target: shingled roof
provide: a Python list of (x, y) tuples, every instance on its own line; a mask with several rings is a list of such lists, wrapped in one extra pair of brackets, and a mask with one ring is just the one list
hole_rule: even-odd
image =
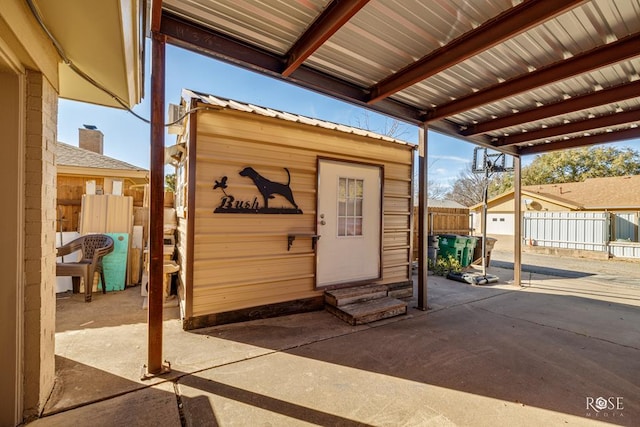
[(88, 150), (60, 142), (58, 142), (56, 152), (57, 165), (60, 166), (105, 169), (127, 171), (133, 171), (146, 172), (146, 169)]
[[(613, 177), (589, 178), (581, 182), (522, 186), (522, 197), (534, 197), (563, 206), (568, 210), (589, 210), (640, 209), (640, 175)], [(514, 190), (512, 189), (490, 199), (488, 204), (493, 204), (501, 200), (512, 199)], [(482, 208), (483, 202), (469, 207), (470, 210), (478, 210)]]
[(581, 182), (523, 186), (522, 190), (551, 199), (556, 199), (567, 202), (580, 207), (585, 210), (592, 209), (640, 208), (640, 175), (629, 176), (594, 178), (589, 178)]

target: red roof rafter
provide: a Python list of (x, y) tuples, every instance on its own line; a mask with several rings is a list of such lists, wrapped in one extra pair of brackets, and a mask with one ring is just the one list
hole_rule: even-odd
[(508, 39), (556, 16), (582, 3), (584, 0), (558, 0), (551, 2), (544, 0), (531, 0), (522, 3), (504, 12), (497, 17), (464, 34), (441, 48), (434, 51), (371, 87), (371, 98), (368, 103), (374, 103), (412, 85), (436, 74), (466, 59), (490, 48)]
[(517, 144), (529, 141), (555, 137), (559, 135), (564, 135), (581, 132), (586, 132), (591, 130), (611, 127), (627, 123), (640, 122), (640, 110), (632, 110), (627, 112), (615, 113), (593, 118), (546, 128), (534, 131), (525, 132), (501, 138), (497, 141), (496, 146), (504, 146)]
[(506, 98), (549, 84), (622, 61), (638, 55), (638, 47), (640, 43), (640, 33), (635, 33), (622, 39), (599, 47), (524, 75), (508, 80), (437, 107), (428, 114), (427, 122), (444, 118)]
[(547, 118), (617, 102), (633, 98), (640, 96), (640, 80), (634, 82), (598, 91), (591, 92), (587, 94), (573, 97), (567, 100), (539, 107), (533, 109), (510, 115), (478, 124), (460, 132), (464, 136), (469, 136), (528, 123)]
[(367, 4), (369, 0), (344, 0), (331, 2), (328, 7), (290, 49), (286, 56), (286, 66), (282, 73), (283, 76), (288, 76), (294, 71), (327, 40), (357, 13), (363, 7)]
[(538, 154), (565, 149), (576, 148), (584, 146), (607, 143), (617, 142), (630, 139), (640, 138), (640, 127), (636, 127), (620, 131), (616, 131), (581, 137), (573, 138), (556, 142), (537, 144), (532, 146), (520, 147), (518, 151), (520, 155)]

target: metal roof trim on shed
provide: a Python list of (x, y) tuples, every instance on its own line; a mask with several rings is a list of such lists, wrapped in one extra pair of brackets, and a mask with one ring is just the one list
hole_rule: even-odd
[(236, 100), (222, 98), (211, 95), (198, 92), (188, 89), (182, 89), (182, 97), (186, 100), (195, 99), (201, 102), (218, 107), (230, 109), (243, 112), (256, 114), (267, 117), (303, 124), (309, 126), (313, 126), (366, 137), (409, 147), (411, 149), (417, 149), (416, 145), (411, 143), (366, 130), (335, 123), (300, 115), (277, 110), (271, 108), (244, 103)]

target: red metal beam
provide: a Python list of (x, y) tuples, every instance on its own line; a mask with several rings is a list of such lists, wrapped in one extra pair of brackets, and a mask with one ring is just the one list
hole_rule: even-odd
[(518, 151), (520, 155), (538, 154), (565, 149), (575, 148), (599, 144), (616, 142), (631, 139), (640, 138), (640, 127), (637, 127), (624, 130), (604, 133), (595, 135), (579, 137), (546, 144), (545, 143), (524, 147), (520, 147)]
[(374, 103), (412, 85), (436, 74), (464, 60), (488, 49), (506, 40), (556, 16), (584, 2), (584, 0), (558, 0), (551, 2), (544, 0), (530, 0), (522, 3), (504, 12), (495, 18), (484, 23), (394, 74), (386, 78), (370, 88), (372, 96), (368, 103)]
[(496, 146), (505, 146), (523, 143), (524, 142), (532, 141), (564, 135), (582, 132), (636, 122), (640, 122), (640, 110), (626, 111), (628, 112), (614, 113), (607, 115), (579, 121), (522, 133), (501, 138), (497, 141)]
[(250, 46), (229, 36), (205, 27), (193, 23), (164, 11), (162, 17), (161, 33), (167, 36), (167, 41), (174, 45), (254, 71), (287, 81), (296, 85), (374, 110), (417, 125), (422, 124), (424, 117), (425, 111), (408, 105), (392, 99), (386, 99), (372, 106), (367, 106), (366, 101), (368, 94), (366, 89), (335, 78), (321, 72), (302, 65), (286, 78), (282, 73), (284, 58), (256, 47)]
[(150, 22), (151, 28), (150, 28), (152, 32), (157, 32), (160, 30), (162, 13), (162, 0), (152, 0), (151, 7), (151, 18)]
[(333, 1), (327, 8), (309, 28), (297, 41), (289, 51), (286, 56), (286, 66), (282, 73), (285, 77), (291, 74), (311, 55), (327, 40), (357, 13), (363, 7), (367, 4), (369, 0), (342, 0), (340, 1)]
[(637, 56), (640, 43), (640, 33), (635, 33), (620, 40), (599, 47), (540, 69), (479, 91), (440, 106), (435, 109), (428, 114), (427, 122), (444, 118), (506, 98), (549, 84), (603, 67)]
[(640, 97), (640, 80), (634, 82), (570, 98), (570, 99), (536, 108), (478, 124), (459, 133), (464, 136), (470, 136), (519, 125), (547, 118), (621, 101), (637, 97)]

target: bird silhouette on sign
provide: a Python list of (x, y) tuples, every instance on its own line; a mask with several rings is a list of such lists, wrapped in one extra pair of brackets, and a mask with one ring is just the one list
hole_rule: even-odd
[(215, 183), (213, 187), (214, 190), (220, 188), (226, 196), (225, 188), (226, 190), (227, 186), (227, 183), (228, 177), (224, 175), (220, 181), (216, 180), (215, 179)]

